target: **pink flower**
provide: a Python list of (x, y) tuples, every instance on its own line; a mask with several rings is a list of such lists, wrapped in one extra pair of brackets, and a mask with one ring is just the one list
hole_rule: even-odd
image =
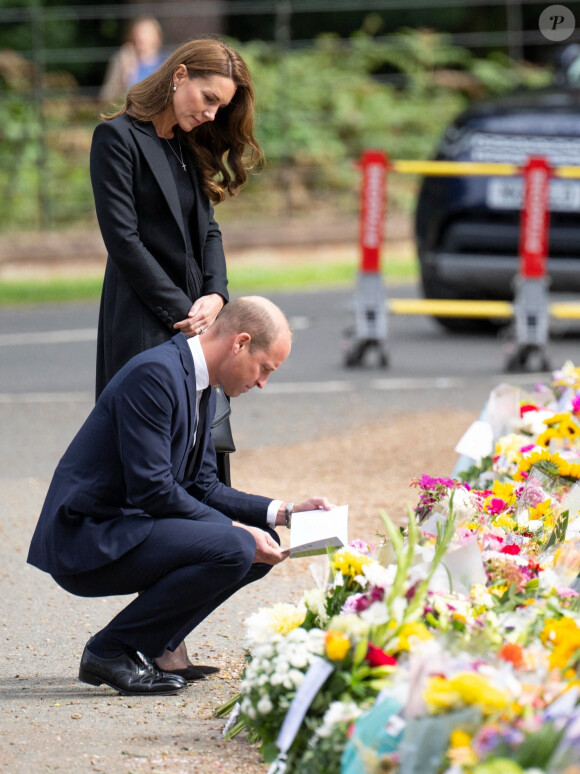
[(579, 593), (575, 590), (571, 588), (567, 587), (562, 587), (557, 589), (558, 596), (571, 598), (578, 597)]
[(520, 452), (521, 454), (525, 454), (526, 452), (530, 451), (535, 448), (535, 444), (529, 444), (525, 445), (520, 448)]
[(496, 515), (502, 513), (507, 507), (507, 503), (500, 498), (492, 498), (487, 508), (488, 512), (492, 515)]
[(358, 539), (353, 540), (348, 543), (350, 547), (355, 549), (360, 553), (366, 555), (370, 555), (373, 550), (373, 546), (365, 541)]

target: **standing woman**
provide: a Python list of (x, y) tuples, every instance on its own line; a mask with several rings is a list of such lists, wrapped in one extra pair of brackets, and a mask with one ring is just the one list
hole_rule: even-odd
[[(205, 332), (228, 299), (226, 266), (221, 234), (211, 206), (234, 194), (247, 181), (247, 173), (263, 156), (254, 134), (254, 95), (250, 74), (242, 58), (230, 47), (216, 38), (199, 38), (180, 46), (155, 72), (129, 89), (123, 108), (96, 127), (91, 148), (90, 169), (98, 222), (108, 254), (101, 300), (98, 331), (96, 390), (97, 398), (116, 372), (133, 356), (167, 340), (181, 330), (188, 338)], [(183, 642), (174, 652), (167, 651), (157, 662), (160, 668), (179, 673), (187, 679), (196, 679), (216, 669), (191, 665)], [(228, 474), (223, 458), (219, 472)]]
[(199, 38), (186, 43), (176, 50), (154, 73), (131, 88), (122, 109), (95, 128), (91, 150), (90, 169), (98, 221), (108, 255), (101, 300), (98, 335), (96, 392), (97, 398), (113, 375), (134, 355), (163, 342), (179, 331), (190, 337), (201, 333), (212, 323), (228, 298), (225, 259), (219, 227), (214, 218), (213, 205), (232, 195), (246, 182), (248, 170), (263, 156), (254, 136), (254, 95), (249, 70), (240, 56), (224, 42), (213, 38)]

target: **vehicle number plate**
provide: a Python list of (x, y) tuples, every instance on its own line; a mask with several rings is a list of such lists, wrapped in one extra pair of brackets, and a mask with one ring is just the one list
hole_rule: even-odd
[[(488, 183), (486, 201), (488, 207), (492, 209), (521, 209), (523, 198), (523, 180), (519, 178), (498, 177), (490, 179)], [(550, 211), (567, 212), (580, 211), (580, 181), (552, 179), (550, 183)]]

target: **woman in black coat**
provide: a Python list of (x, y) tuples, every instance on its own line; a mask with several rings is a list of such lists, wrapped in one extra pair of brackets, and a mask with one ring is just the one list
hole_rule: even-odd
[(174, 52), (156, 72), (130, 89), (123, 108), (96, 128), (91, 149), (91, 177), (98, 221), (108, 254), (99, 317), (96, 393), (97, 397), (111, 378), (132, 356), (166, 340), (180, 330), (190, 337), (209, 327), (228, 298), (226, 267), (220, 231), (211, 206), (234, 194), (247, 181), (247, 171), (262, 154), (253, 134), (254, 96), (248, 68), (237, 53), (217, 38), (203, 38), (189, 41)]
[[(96, 390), (97, 398), (115, 373), (133, 356), (171, 338), (179, 330), (189, 337), (205, 332), (228, 299), (226, 267), (220, 231), (211, 206), (234, 194), (246, 182), (248, 170), (263, 156), (254, 136), (254, 95), (249, 70), (237, 52), (216, 38), (198, 38), (180, 46), (154, 73), (130, 89), (123, 109), (103, 121), (95, 130), (91, 150), (90, 169), (98, 221), (108, 254), (99, 315)], [(191, 665), (184, 643), (173, 653), (167, 652), (157, 662), (160, 668), (180, 673), (188, 679), (197, 679), (211, 670)]]

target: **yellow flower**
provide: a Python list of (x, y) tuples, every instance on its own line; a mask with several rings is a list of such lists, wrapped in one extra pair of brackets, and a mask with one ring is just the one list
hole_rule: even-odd
[(306, 609), (300, 606), (300, 608), (290, 604), (276, 603), (270, 609), (270, 621), (273, 632), (284, 636), (301, 625), (306, 617)]
[(439, 677), (428, 678), (426, 690), (423, 697), (431, 713), (449, 710), (464, 705), (479, 707), (484, 715), (490, 715), (506, 708), (510, 702), (507, 694), (494, 686), (482, 676), (473, 672), (458, 672), (449, 680)]
[(562, 669), (566, 668), (576, 652), (580, 649), (580, 628), (577, 623), (572, 619), (565, 616), (559, 619), (546, 619), (540, 637), (544, 645), (554, 647), (550, 656), (550, 667)]
[(515, 485), (512, 481), (502, 482), (496, 480), (493, 484), (492, 491), (495, 497), (503, 500), (508, 506), (515, 504), (516, 500), (515, 491)]
[(325, 650), (329, 659), (333, 661), (342, 661), (346, 656), (350, 648), (350, 640), (344, 633), (336, 630), (328, 630), (325, 635)]
[(566, 460), (562, 460), (560, 465), (559, 470), (561, 476), (565, 476), (571, 478), (580, 479), (580, 463), (573, 463)]
[(398, 651), (406, 651), (410, 650), (413, 639), (424, 641), (432, 639), (432, 635), (424, 624), (420, 622), (410, 622), (403, 625), (398, 637)]
[(457, 766), (474, 766), (478, 761), (478, 757), (471, 748), (471, 738), (469, 734), (459, 729), (454, 729), (451, 734), (449, 747), (447, 754), (450, 761)]
[(450, 736), (450, 747), (468, 747), (471, 743), (471, 736), (467, 733), (459, 729), (454, 729)]
[(566, 420), (570, 418), (568, 413), (558, 413), (560, 414), (555, 414), (543, 420), (543, 423), (549, 426), (557, 425)]
[(423, 698), (430, 712), (433, 714), (438, 712), (450, 710), (460, 705), (461, 701), (461, 697), (456, 687), (451, 681), (441, 677), (432, 677), (427, 679), (427, 684), (423, 694)]
[(514, 519), (506, 514), (507, 513), (502, 513), (492, 522), (494, 526), (503, 528), (509, 531), (514, 531), (516, 528), (516, 523)]
[(548, 498), (537, 505), (529, 509), (530, 518), (533, 519), (542, 520), (549, 515), (552, 515), (552, 501)]
[(362, 574), (362, 568), (373, 560), (369, 557), (358, 553), (348, 548), (344, 548), (337, 551), (332, 558), (331, 563), (331, 567), (336, 570), (341, 572), (345, 576), (355, 577)]
[(560, 437), (560, 433), (554, 428), (549, 428), (537, 437), (536, 444), (541, 446), (548, 447), (551, 439)]
[(563, 475), (562, 468), (564, 461), (557, 453), (552, 454), (548, 449), (543, 449), (538, 451), (534, 451), (522, 458), (518, 466), (519, 468), (512, 478), (517, 481), (523, 480), (524, 474), (528, 472), (532, 466), (537, 464), (542, 461), (549, 462), (555, 468), (559, 475)]
[(522, 456), (520, 451), (521, 447), (526, 445), (530, 442), (530, 438), (521, 434), (512, 433), (501, 437), (496, 444), (494, 452), (494, 456), (500, 456), (504, 457), (510, 462), (518, 462)]

